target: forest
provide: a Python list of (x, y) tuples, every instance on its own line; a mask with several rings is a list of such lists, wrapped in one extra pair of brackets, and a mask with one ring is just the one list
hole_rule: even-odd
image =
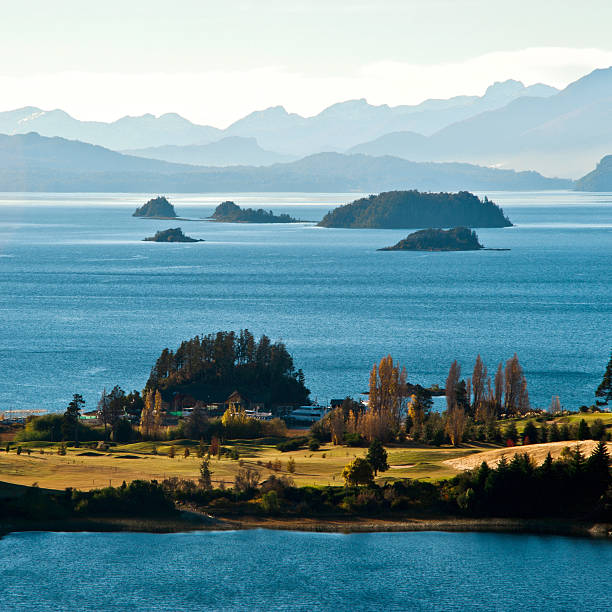
[(258, 340), (246, 329), (239, 332), (220, 332), (190, 339), (181, 343), (176, 351), (164, 349), (154, 365), (145, 389), (154, 390), (159, 389), (164, 397), (170, 397), (173, 392), (188, 393), (196, 399), (206, 402), (224, 402), (233, 391), (237, 390), (253, 401), (265, 403), (266, 408), (273, 409), (281, 405), (300, 405), (309, 403), (309, 391), (305, 385), (304, 376), (301, 370), (295, 370), (293, 359), (282, 342), (272, 342), (265, 334)]
[(513, 225), (501, 208), (486, 197), (482, 200), (470, 192), (462, 191), (455, 193), (429, 193), (410, 190), (385, 192), (360, 199), (335, 209), (327, 214), (318, 225), (322, 227), (399, 229), (408, 228), (434, 228), (463, 226), (471, 228), (480, 227), (508, 227)]

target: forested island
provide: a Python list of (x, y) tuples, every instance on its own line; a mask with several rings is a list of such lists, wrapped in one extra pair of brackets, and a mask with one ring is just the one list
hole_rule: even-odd
[(462, 191), (455, 193), (427, 193), (412, 190), (385, 192), (367, 197), (339, 207), (327, 213), (318, 225), (322, 227), (403, 229), (428, 227), (433, 228), (462, 226), (467, 227), (508, 227), (513, 225), (501, 208), (486, 197), (482, 200), (470, 192)]
[(479, 250), (484, 248), (479, 242), (476, 232), (464, 227), (458, 227), (447, 230), (439, 229), (431, 229), (420, 230), (409, 235), (404, 239), (400, 241), (393, 246), (377, 249), (381, 251), (459, 251)]
[(239, 332), (220, 332), (184, 341), (175, 352), (165, 348), (154, 365), (145, 389), (160, 391), (163, 397), (169, 399), (178, 393), (191, 396), (196, 400), (208, 403), (224, 402), (235, 390), (253, 404), (262, 404), (273, 410), (279, 405), (297, 406), (309, 403), (309, 391), (306, 387), (302, 370), (295, 370), (293, 359), (282, 342), (273, 342), (264, 334), (258, 341), (247, 329)]
[(203, 242), (204, 240), (200, 239), (196, 239), (185, 235), (180, 227), (178, 228), (172, 228), (165, 230), (157, 231), (155, 235), (151, 237), (144, 238), (144, 241), (157, 242), (175, 242), (186, 243)]
[(177, 215), (173, 206), (164, 196), (159, 196), (149, 200), (142, 206), (136, 209), (132, 216), (137, 217), (160, 218), (176, 218)]
[(300, 221), (287, 214), (274, 215), (272, 211), (266, 211), (262, 209), (242, 208), (231, 201), (225, 201), (217, 206), (211, 217), (212, 220), (220, 222), (237, 223), (296, 223)]

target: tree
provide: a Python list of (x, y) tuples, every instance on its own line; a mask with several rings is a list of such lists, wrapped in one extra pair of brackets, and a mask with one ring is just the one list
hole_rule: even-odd
[(487, 379), (487, 369), (482, 360), (480, 355), (478, 353), (472, 375), (472, 386), (473, 400), (472, 404), (476, 414), (480, 414), (482, 403), (484, 402), (485, 394), (485, 383)]
[(366, 459), (357, 457), (343, 469), (342, 476), (345, 481), (346, 486), (350, 486), (369, 485), (373, 483), (373, 479), (374, 477), (371, 465)]
[(237, 493), (242, 493), (256, 489), (260, 478), (260, 472), (251, 468), (240, 468), (235, 476), (234, 484), (234, 488)]
[(74, 394), (71, 402), (69, 403), (63, 416), (62, 430), (64, 439), (67, 439), (71, 433), (74, 441), (78, 444), (78, 436), (79, 420), (82, 408), (85, 404), (83, 397), (79, 394)]
[(598, 387), (595, 394), (599, 398), (603, 399), (597, 403), (601, 405), (605, 405), (612, 400), (612, 351), (607, 365), (602, 381)]
[(450, 439), (451, 443), (455, 446), (459, 445), (462, 442), (467, 422), (466, 414), (463, 408), (457, 405), (456, 406), (446, 411), (445, 415), (446, 417), (446, 422), (445, 429)]
[(523, 444), (533, 444), (538, 442), (538, 429), (532, 421), (528, 421), (525, 426), (523, 432)]
[(553, 422), (550, 426), (548, 432), (548, 442), (556, 442), (561, 441), (561, 435), (559, 429), (559, 428), (556, 422)]
[(124, 402), (125, 400), (125, 392), (119, 386), (115, 386), (108, 395), (104, 389), (100, 400), (98, 403), (98, 416), (104, 425), (106, 434), (108, 426), (113, 430), (119, 420), (125, 416)]
[(578, 426), (578, 440), (584, 440), (589, 439), (591, 434), (590, 429), (585, 419), (581, 419)]
[(526, 381), (516, 353), (506, 363), (504, 374), (504, 396), (505, 394), (504, 409), (507, 414), (523, 414), (529, 409), (529, 404)]
[(206, 435), (210, 426), (208, 416), (202, 405), (197, 404), (193, 408), (191, 412), (187, 417), (185, 424), (185, 432), (186, 436), (192, 439), (200, 439)]
[(513, 446), (517, 444), (518, 438), (518, 433), (515, 422), (511, 421), (504, 430), (503, 437), (506, 442), (507, 446)]
[(209, 459), (203, 459), (200, 465), (200, 474), (199, 478), (198, 483), (201, 489), (206, 490), (212, 489), (212, 481), (211, 476), (212, 476), (209, 464)]
[(292, 456), (287, 462), (287, 471), (291, 473), (295, 473), (296, 468), (296, 464), (295, 460)]
[(494, 403), (497, 414), (498, 416), (501, 412), (503, 401), (504, 379), (503, 366), (501, 362), (500, 362), (497, 369), (494, 380)]
[(155, 435), (159, 435), (161, 429), (163, 424), (163, 402), (161, 392), (157, 389), (154, 396), (153, 423), (153, 429)]
[(172, 459), (175, 457), (175, 449), (173, 445), (172, 444), (169, 448), (168, 453), (168, 457)]
[(152, 438), (154, 426), (154, 394), (152, 390), (149, 389), (144, 391), (143, 406), (140, 422), (140, 430), (142, 435), (146, 438)]
[(591, 423), (590, 430), (590, 438), (594, 440), (604, 440), (606, 435), (606, 428), (605, 424), (602, 419), (596, 419)]
[(112, 437), (113, 441), (122, 443), (126, 443), (131, 441), (133, 431), (131, 422), (126, 418), (121, 418), (115, 425), (112, 433)]
[(456, 406), (457, 402), (457, 385), (458, 385), (461, 372), (461, 368), (455, 359), (450, 367), (445, 386), (445, 392), (447, 405), (447, 409), (450, 410)]
[(379, 440), (375, 440), (370, 444), (366, 458), (371, 466), (375, 477), (379, 471), (383, 472), (389, 469), (389, 466), (387, 461), (388, 457), (387, 452)]
[(184, 452), (184, 458), (188, 458), (190, 455), (190, 451), (189, 447), (185, 447)]
[(392, 433), (400, 429), (400, 418), (405, 406), (405, 400), (407, 396), (406, 371), (393, 361), (392, 356), (383, 357), (378, 365), (374, 364), (370, 376), (368, 410), (363, 421), (365, 429), (362, 433), (369, 441), (375, 438), (388, 439)]

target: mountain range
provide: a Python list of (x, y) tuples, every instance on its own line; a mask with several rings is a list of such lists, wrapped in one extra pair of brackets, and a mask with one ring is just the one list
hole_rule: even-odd
[(417, 162), (461, 162), (504, 169), (535, 170), (545, 175), (578, 178), (591, 170), (599, 159), (612, 152), (612, 67), (594, 71), (570, 84), (561, 91), (543, 84), (526, 87), (519, 81), (509, 80), (491, 85), (483, 96), (458, 96), (445, 100), (429, 100), (414, 106), (370, 105), (363, 98), (334, 104), (311, 118), (289, 113), (281, 106), (253, 112), (224, 129), (195, 124), (175, 114), (126, 117), (111, 123), (79, 121), (61, 110), (46, 111), (33, 107), (0, 113), (0, 133), (15, 135), (36, 132), (43, 136), (57, 136), (98, 145), (134, 156), (173, 163), (206, 166), (267, 166), (323, 152), (362, 154), (374, 157), (389, 156)]
[(546, 178), (535, 172), (518, 172), (458, 163), (419, 163), (392, 157), (372, 157), (361, 154), (319, 153), (291, 162), (261, 167), (248, 166), (206, 167), (179, 164), (122, 154), (96, 145), (56, 137), (50, 138), (32, 133), (0, 137), (0, 191), (131, 192), (220, 192), (283, 191), (374, 192), (396, 189), (412, 189), (446, 191), (467, 190), (526, 190), (571, 188), (572, 181)]

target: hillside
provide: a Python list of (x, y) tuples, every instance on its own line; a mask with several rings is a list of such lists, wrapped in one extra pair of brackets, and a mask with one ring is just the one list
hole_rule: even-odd
[(223, 166), (240, 165), (261, 166), (290, 160), (290, 156), (280, 154), (260, 148), (255, 138), (234, 136), (225, 138), (211, 143), (198, 145), (171, 145), (123, 151), (129, 154), (151, 159), (156, 159), (170, 162), (204, 166)]
[(600, 158), (609, 151), (612, 140), (612, 68), (594, 71), (569, 85), (562, 91), (547, 97), (522, 96), (499, 108), (486, 111), (444, 127), (426, 138), (419, 138), (405, 130), (392, 132), (352, 147), (349, 152), (377, 155), (392, 155), (417, 161), (434, 160), (461, 161), (521, 169), (532, 168), (544, 173), (577, 177), (583, 174)]
[(596, 168), (575, 182), (575, 189), (581, 191), (606, 192), (612, 191), (612, 155), (607, 155), (597, 164)]
[(369, 196), (339, 207), (328, 213), (318, 225), (322, 227), (355, 228), (375, 228), (394, 229), (428, 227), (436, 228), (460, 226), (469, 227), (507, 227), (512, 225), (509, 219), (503, 214), (503, 210), (486, 198), (482, 200), (469, 192), (449, 193), (421, 193), (415, 190), (387, 192)]
[(0, 137), (0, 191), (100, 192), (245, 192), (250, 191), (369, 192), (399, 189), (411, 189), (443, 191), (476, 190), (534, 190), (571, 188), (572, 182), (560, 179), (550, 179), (534, 172), (517, 172), (457, 163), (418, 163), (391, 157), (374, 157), (325, 153), (310, 156), (297, 161), (262, 167), (236, 166), (221, 168), (190, 166), (125, 155), (90, 144), (58, 138), (47, 138), (34, 134)]

